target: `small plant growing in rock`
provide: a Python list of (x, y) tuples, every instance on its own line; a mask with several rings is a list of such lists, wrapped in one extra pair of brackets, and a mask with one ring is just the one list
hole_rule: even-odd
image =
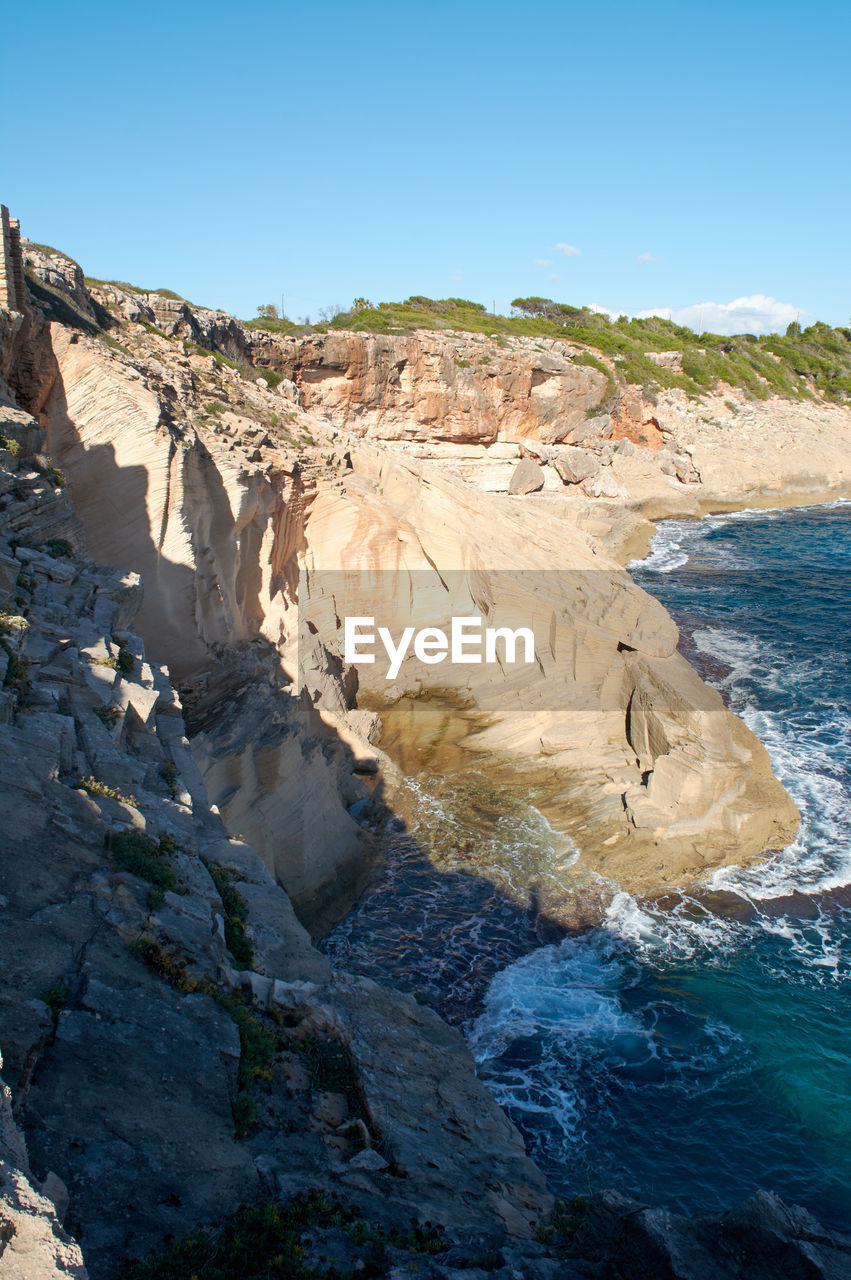
[(101, 721), (107, 729), (111, 731), (121, 718), (121, 712), (119, 708), (108, 706), (101, 706), (93, 709), (95, 714)]
[(587, 1206), (583, 1195), (578, 1195), (566, 1203), (558, 1199), (554, 1205), (553, 1220), (553, 1230), (572, 1239), (582, 1224)]
[(248, 915), (247, 906), (244, 899), (235, 886), (235, 882), (240, 878), (236, 872), (214, 863), (208, 863), (208, 870), (219, 894), (225, 911), (225, 936), (227, 945), (237, 965), (242, 969), (251, 969), (254, 962), (254, 949), (246, 930)]
[(128, 675), (133, 672), (135, 664), (134, 655), (127, 649), (121, 646), (116, 662), (118, 671), (124, 675)]
[(140, 960), (153, 972), (177, 989), (185, 993), (190, 993), (197, 990), (200, 984), (188, 974), (186, 961), (178, 948), (165, 944), (150, 934), (143, 932), (129, 943), (129, 951)]
[(0, 449), (4, 449), (10, 453), (13, 458), (20, 457), (23, 451), (22, 446), (18, 441), (6, 436), (0, 435)]
[(166, 759), (160, 767), (159, 772), (167, 786), (172, 799), (176, 799), (179, 793), (177, 784), (178, 776), (178, 772), (174, 762)]
[(226, 405), (219, 401), (211, 401), (206, 403), (204, 407), (208, 415), (213, 416), (219, 415), (226, 411)]
[(365, 1113), (360, 1087), (351, 1053), (345, 1045), (338, 1041), (308, 1037), (303, 1040), (293, 1042), (292, 1047), (302, 1058), (310, 1072), (312, 1087), (319, 1092), (343, 1093), (346, 1097), (351, 1115), (365, 1119)]
[(139, 831), (121, 831), (111, 837), (111, 852), (114, 863), (120, 869), (146, 880), (153, 887), (149, 904), (154, 910), (163, 904), (165, 891), (175, 891), (178, 886), (177, 875), (173, 869), (162, 861), (163, 852), (160, 844)]
[(137, 806), (136, 798), (131, 795), (124, 795), (118, 788), (114, 788), (90, 775), (87, 777), (78, 779), (73, 785), (74, 789), (83, 791), (94, 797), (102, 797), (114, 799), (133, 807)]
[(253, 372), (264, 380), (270, 389), (275, 389), (283, 381), (284, 375), (279, 371), (268, 368), (256, 368)]
[(232, 1108), (234, 1123), (234, 1135), (238, 1140), (246, 1137), (256, 1125), (258, 1114), (258, 1106), (256, 1100), (249, 1093), (241, 1092), (236, 1095), (232, 1103)]
[(15, 654), (4, 642), (2, 646), (8, 655), (8, 663), (3, 683), (3, 687), (8, 689), (18, 699), (22, 698), (27, 689), (29, 681), (29, 668), (25, 659)]
[(48, 1006), (55, 1015), (66, 1005), (70, 997), (70, 989), (63, 983), (59, 983), (43, 991), (39, 998)]

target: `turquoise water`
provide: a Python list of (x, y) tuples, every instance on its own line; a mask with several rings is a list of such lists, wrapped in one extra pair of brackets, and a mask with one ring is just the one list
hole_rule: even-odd
[[(649, 559), (632, 570), (638, 581), (663, 601), (681, 624), (684, 650), (762, 740), (804, 817), (796, 843), (755, 869), (721, 869), (700, 893), (640, 901), (613, 890), (600, 928), (546, 946), (498, 885), (529, 857), (530, 840), (544, 861), (566, 853), (532, 806), (500, 807), (500, 794), (488, 795), (487, 779), (437, 780), (422, 793), (431, 829), (398, 834), (375, 886), (327, 944), (333, 959), (421, 994), (464, 1028), (482, 1076), (511, 1115), (555, 1188), (570, 1195), (607, 1185), (689, 1213), (728, 1207), (762, 1186), (811, 1209), (828, 1225), (848, 1230), (851, 1219), (851, 1048), (846, 981), (851, 970), (851, 658), (851, 503), (802, 511), (764, 512), (660, 525)], [(421, 851), (437, 820), (450, 846), (481, 842), (482, 814), (489, 804), (501, 813), (500, 858), (482, 848), (482, 856), (502, 869), (489, 878), (436, 869)]]

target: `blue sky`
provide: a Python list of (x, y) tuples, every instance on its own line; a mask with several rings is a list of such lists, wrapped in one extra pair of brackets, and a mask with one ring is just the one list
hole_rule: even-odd
[(362, 295), (376, 302), (420, 294), (469, 297), (505, 312), (513, 296), (535, 294), (632, 313), (668, 306), (687, 321), (704, 302), (706, 327), (756, 329), (803, 314), (846, 325), (851, 314), (848, 231), (851, 184), (848, 71), (851, 6), (831, 0), (810, 7), (758, 0), (713, 3), (445, 3), (251, 3), (32, 3), (6, 7), (6, 47), (19, 49), (25, 84), (6, 96), (5, 140), (0, 195), (30, 236), (77, 256), (88, 274), (176, 290), (195, 301), (247, 316), (285, 294), (288, 314), (302, 317)]

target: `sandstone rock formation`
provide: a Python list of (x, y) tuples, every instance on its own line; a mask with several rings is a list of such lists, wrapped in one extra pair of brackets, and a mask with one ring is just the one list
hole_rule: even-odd
[[(335, 597), (323, 575), (350, 568), (376, 575), (465, 573), (469, 577), (452, 610), (536, 618), (538, 686), (447, 677), (495, 721), (481, 743), (563, 772), (566, 791), (585, 797), (585, 856), (632, 887), (647, 885), (651, 862), (673, 881), (719, 860), (747, 860), (790, 839), (798, 815), (772, 779), (765, 752), (675, 653), (676, 635), (668, 620), (569, 520), (485, 495), (442, 468), (393, 449), (363, 444), (291, 403), (282, 420), (279, 398), (250, 373), (174, 345), (175, 327), (186, 322), (187, 303), (149, 311), (168, 337), (126, 324), (118, 347), (56, 320), (49, 329), (55, 377), (43, 414), (53, 456), (68, 479), (89, 544), (110, 545), (115, 559), (142, 574), (147, 588), (137, 623), (152, 652), (184, 680), (209, 672), (193, 726), (207, 787), (230, 827), (251, 839), (313, 930), (321, 930), (354, 898), (369, 867), (369, 840), (346, 810), (364, 797), (362, 775), (380, 773), (385, 763), (358, 730), (355, 685), (343, 659), (338, 626), (316, 616), (314, 678), (299, 672), (300, 626), (312, 601)], [(306, 404), (321, 385), (324, 410), (344, 425), (359, 408), (358, 429), (394, 435), (398, 416), (441, 439), (458, 433), (458, 414), (484, 438), (511, 435), (523, 458), (492, 462), (515, 473), (522, 503), (543, 502), (532, 493), (548, 474), (562, 488), (546, 439), (564, 438), (589, 421), (587, 407), (604, 376), (551, 344), (534, 353), (525, 339), (492, 360), (467, 361), (462, 340), (443, 334), (411, 337), (396, 391), (387, 362), (403, 341), (345, 334), (295, 340), (250, 338), (253, 358), (284, 361)], [(553, 450), (588, 495), (615, 499), (626, 493), (621, 470), (633, 461), (632, 446), (594, 437), (586, 450)], [(640, 704), (663, 725), (667, 749), (652, 756), (636, 747), (628, 723)], [(417, 670), (397, 691), (432, 689), (445, 670)], [(395, 605), (369, 577), (365, 612)], [(464, 406), (466, 393), (484, 379), (499, 396)], [(659, 478), (680, 488), (692, 464), (672, 454), (675, 479)], [(494, 573), (536, 575), (537, 581), (497, 583)], [(294, 695), (301, 690), (317, 708), (311, 722)], [(316, 807), (324, 813), (323, 830), (300, 816)], [(441, 404), (426, 411), (426, 396), (441, 390)]]
[(390, 336), (343, 332), (303, 338), (254, 338), (254, 361), (280, 370), (300, 388), (304, 409), (325, 414), (354, 434), (382, 440), (484, 443), (526, 436), (547, 441), (564, 440), (606, 396), (608, 384), (605, 374), (581, 362), (581, 350), (553, 339), (502, 339), (498, 342), (479, 335), (421, 331), (411, 335)]

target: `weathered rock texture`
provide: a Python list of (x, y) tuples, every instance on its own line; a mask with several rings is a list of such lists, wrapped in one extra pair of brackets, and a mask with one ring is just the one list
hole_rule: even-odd
[[(320, 1187), (348, 1190), (381, 1219), (400, 1225), (428, 1213), (461, 1229), (473, 1214), (499, 1231), (530, 1235), (552, 1204), (540, 1173), (525, 1157), (519, 1137), (478, 1080), (461, 1038), (411, 999), (362, 980), (333, 975), (255, 850), (229, 835), (208, 800), (185, 735), (180, 701), (163, 666), (149, 662), (133, 624), (143, 596), (138, 574), (100, 567), (61, 541), (39, 545), (47, 507), (71, 511), (62, 490), (34, 483), (11, 504), (17, 515), (15, 546), (1, 536), (0, 750), (5, 763), (0, 798), (4, 927), (0, 936), (0, 1044), (40, 1194), (27, 1181), (26, 1154), (2, 1110), (3, 1138), (14, 1165), (0, 1181), (3, 1275), (85, 1275), (79, 1253), (43, 1199), (44, 1188), (68, 1189), (67, 1220), (95, 1276), (114, 1277), (125, 1254), (143, 1252), (201, 1222), (225, 1218), (247, 1199)], [(352, 1094), (329, 1103), (298, 1049), (309, 1035), (311, 1046), (335, 1046), (349, 1064)], [(0, 504), (5, 515), (9, 490), (35, 461), (22, 453), (0, 469)], [(254, 1097), (257, 1119), (242, 1138), (235, 1135), (236, 1097)], [(255, 1074), (245, 1041), (246, 1021), (267, 1039), (266, 1058)], [(249, 954), (233, 942), (233, 890), (241, 904)]]
[(610, 1193), (592, 1197), (570, 1251), (588, 1261), (596, 1261), (604, 1277), (616, 1277), (620, 1280), (678, 1280), (798, 1280), (802, 1277), (842, 1280), (851, 1270), (851, 1238), (828, 1233), (806, 1210), (787, 1206), (775, 1196), (761, 1191), (733, 1210), (717, 1216), (691, 1219)]
[[(607, 427), (587, 414), (607, 377), (555, 343), (500, 346), (444, 334), (385, 339), (347, 334), (289, 340), (250, 336), (253, 358), (276, 359), (310, 405), (310, 386), (324, 387), (322, 406), (337, 422), (391, 436), (406, 422), (418, 436), (447, 439), (462, 429), (514, 438), (489, 447), (523, 455), (494, 461), (516, 476), (511, 499), (487, 496), (438, 464), (353, 438), (256, 381), (252, 367), (237, 368), (174, 341), (196, 315), (194, 335), (214, 344), (216, 328), (181, 301), (143, 302), (168, 338), (127, 321), (111, 343), (58, 319), (49, 326), (54, 380), (42, 412), (53, 456), (68, 479), (90, 545), (108, 545), (115, 560), (141, 573), (147, 586), (137, 625), (151, 652), (185, 681), (205, 675), (193, 721), (197, 753), (211, 797), (232, 830), (249, 837), (315, 932), (326, 926), (356, 896), (369, 862), (369, 838), (346, 810), (364, 796), (362, 776), (387, 764), (364, 738), (356, 709), (357, 677), (345, 668), (340, 642), (341, 605), (332, 626), (317, 615), (308, 668), (298, 672), (299, 621), (311, 599), (327, 597), (325, 573), (356, 568), (366, 589), (361, 613), (390, 605), (373, 575), (461, 572), (470, 578), (453, 611), (536, 619), (540, 687), (499, 674), (499, 684), (425, 667), (399, 691), (455, 684), (496, 718), (483, 743), (563, 773), (566, 788), (584, 793), (584, 855), (634, 888), (658, 880), (676, 881), (715, 862), (753, 858), (791, 838), (797, 817), (758, 743), (676, 653), (677, 635), (669, 620), (572, 522), (528, 504), (546, 483), (611, 497), (624, 493), (615, 466), (636, 451), (630, 442), (603, 439)], [(672, 452), (669, 483), (682, 487), (693, 465)], [(546, 443), (577, 434), (592, 439), (584, 451)], [(524, 586), (497, 581), (494, 573), (529, 575)], [(66, 271), (67, 297), (72, 302), (77, 278)]]
[[(0, 453), (0, 718), (3, 909), (0, 1041), (28, 1154), (2, 1100), (1, 1262), (6, 1275), (84, 1275), (79, 1251), (58, 1223), (61, 1206), (97, 1280), (112, 1280), (126, 1252), (142, 1252), (253, 1199), (284, 1199), (313, 1186), (354, 1198), (363, 1214), (396, 1230), (425, 1215), (445, 1225), (451, 1247), (422, 1274), (479, 1276), (468, 1244), (499, 1249), (496, 1279), (647, 1275), (648, 1256), (660, 1275), (752, 1277), (723, 1242), (703, 1269), (709, 1229), (606, 1200), (579, 1251), (527, 1239), (550, 1215), (551, 1199), (511, 1125), (478, 1081), (460, 1037), (412, 999), (328, 969), (292, 906), (319, 928), (356, 891), (370, 842), (346, 807), (379, 813), (390, 767), (369, 742), (375, 717), (357, 708), (358, 681), (339, 656), (339, 618), (327, 625), (336, 574), (357, 568), (386, 583), (425, 576), (444, 611), (464, 602), (496, 620), (530, 616), (543, 637), (535, 657), (559, 699), (537, 702), (523, 682), (462, 681), (492, 721), (481, 742), (546, 762), (586, 788), (585, 835), (612, 831), (604, 866), (628, 880), (646, 849), (662, 844), (671, 875), (781, 839), (795, 816), (756, 742), (677, 655), (674, 625), (554, 503), (554, 485), (621, 493), (620, 463), (637, 457), (629, 431), (597, 403), (607, 379), (559, 344), (492, 344), (446, 335), (372, 340), (359, 334), (288, 342), (243, 330), (229, 316), (115, 285), (89, 290), (73, 260), (28, 247), (29, 285), (14, 278), (16, 310), (0, 309), (0, 400), (6, 446)], [(723, 1222), (750, 1261), (764, 1248), (782, 1275), (839, 1276), (847, 1247), (773, 1201)], [(483, 460), (512, 471), (522, 458), (543, 471), (545, 493), (492, 498), (450, 471)], [(652, 464), (669, 485), (689, 485), (688, 455), (666, 445)], [(551, 441), (582, 442), (599, 466), (561, 468), (552, 465)], [(193, 752), (166, 660), (179, 671), (195, 736)], [(327, 414), (369, 436), (395, 438), (394, 452), (340, 433)], [(255, 380), (260, 365), (288, 374), (276, 392)], [(342, 1071), (336, 1091), (317, 1070), (317, 1051)], [(110, 570), (85, 557), (87, 544), (121, 566)], [(425, 687), (423, 671), (403, 675), (398, 688)], [(65, 496), (60, 465), (78, 504), (79, 523)], [(410, 448), (438, 453), (434, 463), (403, 455)], [(529, 588), (556, 566), (555, 586)], [(397, 610), (395, 588), (373, 597)], [(326, 1248), (334, 1230), (318, 1234), (311, 1247)]]
[(293, 339), (254, 340), (254, 359), (280, 369), (299, 387), (304, 408), (329, 414), (335, 422), (359, 435), (382, 440), (487, 443), (527, 436), (550, 441), (564, 440), (606, 396), (609, 383), (604, 373), (583, 363), (580, 349), (552, 339), (511, 339), (498, 342), (474, 335), (420, 331), (411, 335), (390, 336), (345, 332)]

